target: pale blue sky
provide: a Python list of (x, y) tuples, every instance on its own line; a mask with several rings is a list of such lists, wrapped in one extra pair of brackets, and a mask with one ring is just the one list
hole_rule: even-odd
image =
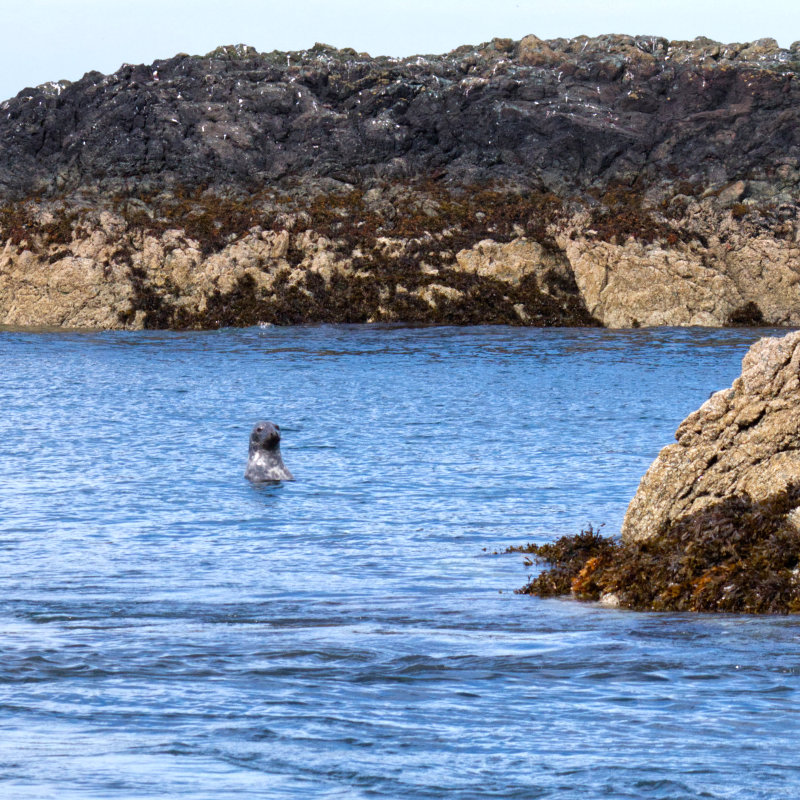
[(770, 36), (786, 47), (800, 38), (800, 0), (634, 0), (401, 0), (224, 0), (0, 0), (3, 40), (0, 50), (0, 100), (13, 96), (24, 87), (64, 78), (74, 81), (91, 69), (113, 73), (123, 62), (138, 63), (169, 57), (177, 52), (204, 53), (221, 44), (247, 43), (262, 51), (306, 48), (318, 41), (377, 54), (402, 55), (448, 51), (461, 44), (476, 44), (500, 35), (518, 39), (531, 32), (543, 38), (610, 33), (653, 34), (675, 39), (690, 39), (701, 34), (722, 41), (745, 41)]

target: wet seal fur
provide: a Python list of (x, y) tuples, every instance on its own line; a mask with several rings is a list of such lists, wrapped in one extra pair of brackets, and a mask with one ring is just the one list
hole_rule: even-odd
[(251, 433), (249, 443), (249, 458), (244, 477), (252, 482), (260, 483), (264, 482), (293, 481), (294, 477), (284, 465), (280, 451), (280, 442), (281, 436), (279, 426), (267, 421), (259, 421), (254, 427)]

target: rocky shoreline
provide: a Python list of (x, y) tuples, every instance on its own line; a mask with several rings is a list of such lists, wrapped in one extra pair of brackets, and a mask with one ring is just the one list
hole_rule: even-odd
[(201, 58), (182, 55), (147, 66), (125, 65), (112, 76), (91, 73), (75, 84), (56, 83), (24, 91), (0, 107), (0, 325), (140, 329), (318, 322), (640, 326), (663, 325), (800, 325), (800, 43), (783, 50), (771, 40), (731, 45), (621, 36), (542, 41), (533, 36), (518, 41), (498, 40), (443, 55), (388, 60), (319, 45), (304, 52), (260, 54), (244, 46), (221, 48)]

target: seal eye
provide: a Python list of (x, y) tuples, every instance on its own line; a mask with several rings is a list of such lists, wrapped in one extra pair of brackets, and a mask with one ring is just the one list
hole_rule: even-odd
[(260, 426), (256, 428), (256, 430), (258, 433), (263, 432), (264, 429), (263, 426)]
[(275, 423), (274, 428), (278, 431), (280, 431), (280, 426), (276, 424)]

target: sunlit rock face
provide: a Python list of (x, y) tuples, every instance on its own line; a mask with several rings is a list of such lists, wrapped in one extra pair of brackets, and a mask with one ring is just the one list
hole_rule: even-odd
[(389, 59), (318, 45), (303, 52), (261, 54), (245, 46), (223, 47), (203, 57), (181, 55), (146, 66), (125, 65), (112, 75), (89, 73), (79, 81), (26, 89), (0, 107), (0, 323), (111, 327), (208, 327), (259, 322), (392, 321), (550, 325), (800, 324), (800, 254), (797, 201), (800, 184), (800, 45), (781, 50), (773, 40), (727, 45), (704, 39), (675, 43), (656, 37), (609, 36), (543, 41), (531, 35), (518, 42), (502, 38), (442, 55)]
[(800, 402), (800, 331), (781, 338), (763, 338), (753, 345), (743, 361), (742, 373), (729, 388), (714, 393), (701, 407), (686, 418), (677, 429), (676, 442), (664, 448), (646, 473), (624, 519), (621, 538), (627, 542), (647, 540), (657, 536), (675, 521), (701, 512), (733, 497), (746, 497), (758, 504), (800, 487), (800, 417), (797, 412)]

